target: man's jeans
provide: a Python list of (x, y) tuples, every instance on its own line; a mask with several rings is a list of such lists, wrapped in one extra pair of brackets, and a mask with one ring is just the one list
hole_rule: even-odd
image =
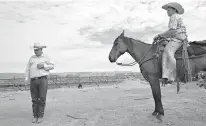
[(33, 116), (37, 118), (37, 117), (41, 117), (40, 118), (44, 116), (44, 111), (46, 104), (46, 99), (48, 84), (48, 80), (46, 76), (43, 76), (43, 77), (35, 79), (31, 79), (30, 88), (31, 95), (32, 101)]

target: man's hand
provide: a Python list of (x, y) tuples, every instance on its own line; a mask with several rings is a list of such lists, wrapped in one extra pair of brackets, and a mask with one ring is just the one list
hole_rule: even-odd
[(38, 65), (37, 63), (37, 68), (39, 69), (43, 69), (44, 68), (44, 64), (43, 63), (39, 63)]
[(30, 79), (29, 78), (25, 78), (25, 85), (29, 85), (30, 83)]

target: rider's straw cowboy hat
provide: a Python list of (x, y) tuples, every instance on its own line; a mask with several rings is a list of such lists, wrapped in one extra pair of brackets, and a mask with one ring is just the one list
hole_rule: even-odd
[(39, 43), (34, 43), (33, 48), (34, 49), (46, 48), (48, 46), (43, 45)]
[(163, 5), (162, 8), (166, 10), (169, 8), (167, 7), (171, 7), (175, 9), (176, 9), (179, 14), (183, 14), (184, 12), (184, 8), (182, 7), (183, 6), (176, 2), (170, 2), (170, 3)]

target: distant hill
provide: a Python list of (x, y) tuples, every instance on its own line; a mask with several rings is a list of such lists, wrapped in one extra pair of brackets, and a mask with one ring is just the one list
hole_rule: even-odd
[(12, 78), (16, 77), (14, 78), (20, 78), (24, 77), (24, 73), (0, 73), (0, 79), (5, 79)]
[[(130, 73), (137, 74), (141, 74), (138, 72), (122, 71), (115, 71), (113, 72), (72, 72), (56, 73), (51, 73), (51, 75), (66, 76), (77, 76), (81, 77), (86, 76), (112, 76), (117, 75), (117, 76), (121, 75), (132, 74)], [(15, 78), (13, 77), (18, 78), (24, 78), (24, 73), (0, 73), (0, 79), (6, 79)]]

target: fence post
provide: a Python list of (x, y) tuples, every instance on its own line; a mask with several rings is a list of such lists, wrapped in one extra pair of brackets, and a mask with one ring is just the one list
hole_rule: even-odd
[(16, 86), (16, 91), (18, 91), (18, 89), (15, 82), (16, 82), (15, 79), (15, 77), (13, 77), (13, 84), (15, 88)]

